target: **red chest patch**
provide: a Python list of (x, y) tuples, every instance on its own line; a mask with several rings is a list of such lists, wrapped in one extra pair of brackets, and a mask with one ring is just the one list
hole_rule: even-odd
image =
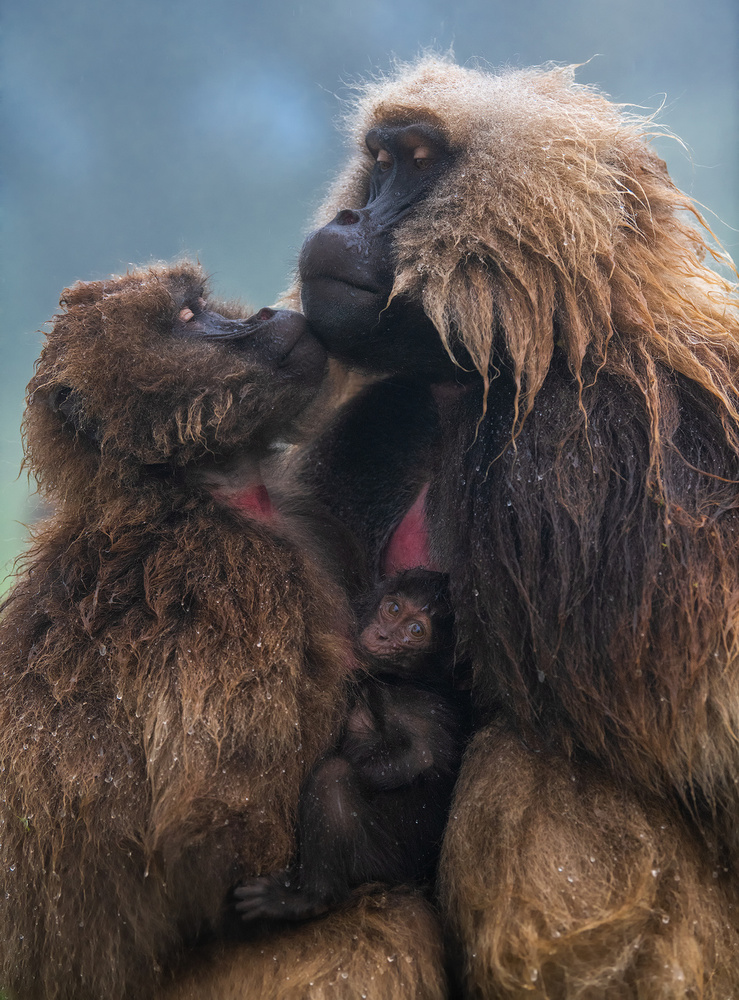
[(381, 557), (381, 573), (386, 576), (394, 575), (406, 569), (422, 567), (432, 570), (438, 569), (430, 555), (428, 531), (425, 509), (425, 501), (428, 490), (428, 483), (421, 490), (413, 504), (393, 532)]
[(272, 503), (266, 488), (262, 483), (248, 488), (240, 492), (230, 495), (227, 499), (227, 503), (248, 517), (263, 521), (273, 519), (276, 515), (276, 509)]

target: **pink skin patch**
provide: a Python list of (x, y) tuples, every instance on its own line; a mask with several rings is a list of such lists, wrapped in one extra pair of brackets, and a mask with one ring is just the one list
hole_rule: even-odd
[(394, 531), (383, 553), (381, 561), (381, 573), (386, 576), (392, 576), (406, 569), (423, 567), (432, 570), (438, 569), (429, 552), (428, 528), (425, 511), (425, 501), (429, 484), (425, 484), (413, 504)]
[(260, 521), (270, 521), (278, 514), (263, 483), (250, 487), (229, 497), (227, 502), (242, 514)]
[[(229, 494), (214, 492), (215, 497), (250, 520), (273, 525), (279, 521), (279, 512), (272, 502), (266, 487), (262, 482)], [(363, 665), (357, 657), (353, 646), (353, 642), (347, 630), (347, 624), (337, 613), (335, 629), (335, 638), (340, 647), (339, 655), (344, 663), (347, 673), (353, 673), (361, 669)]]

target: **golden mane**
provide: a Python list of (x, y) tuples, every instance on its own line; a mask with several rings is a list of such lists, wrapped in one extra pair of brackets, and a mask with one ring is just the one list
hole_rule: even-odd
[(655, 130), (652, 120), (611, 102), (599, 90), (574, 82), (574, 67), (508, 70), (497, 75), (460, 67), (443, 58), (427, 56), (412, 64), (399, 65), (394, 75), (362, 85), (347, 116), (354, 153), (315, 217), (321, 225), (342, 209), (363, 206), (373, 159), (363, 143), (367, 130), (375, 125), (423, 120), (440, 128), (459, 156), (418, 213), (399, 225), (396, 240), (398, 265), (393, 293), (420, 299), (447, 347), (457, 338), (464, 343), (487, 386), (495, 371), (495, 339), (501, 336), (510, 357), (519, 395), (515, 425), (520, 426), (548, 372), (555, 346), (560, 345), (581, 388), (585, 356), (596, 369), (607, 364), (645, 393), (658, 439), (660, 406), (655, 387), (654, 362), (662, 362), (706, 389), (719, 402), (730, 441), (738, 449), (736, 394), (739, 388), (739, 313), (735, 286), (707, 266), (706, 258), (731, 263), (712, 247), (711, 234), (691, 198), (675, 188), (662, 161), (645, 141)]

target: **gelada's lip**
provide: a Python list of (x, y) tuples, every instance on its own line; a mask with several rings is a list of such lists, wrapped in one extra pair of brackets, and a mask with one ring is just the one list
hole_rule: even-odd
[(333, 274), (329, 275), (315, 274), (303, 278), (302, 282), (303, 286), (322, 282), (337, 285), (342, 285), (357, 291), (363, 292), (375, 296), (385, 293), (375, 286), (373, 286), (359, 282), (350, 277)]

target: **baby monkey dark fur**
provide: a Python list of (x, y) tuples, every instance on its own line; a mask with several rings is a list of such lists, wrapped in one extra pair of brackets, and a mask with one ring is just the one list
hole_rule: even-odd
[(301, 792), (299, 811), (299, 865), (285, 872), (250, 879), (235, 890), (236, 910), (246, 922), (260, 918), (299, 920), (317, 916), (348, 897), (352, 889), (365, 882), (408, 883), (432, 878), (462, 752), (467, 723), (463, 695), (455, 689), (454, 622), (444, 574), (414, 568), (384, 581), (373, 593), (360, 620), (360, 654), (367, 668), (355, 684), (344, 729), (336, 749), (322, 760), (308, 776)]

